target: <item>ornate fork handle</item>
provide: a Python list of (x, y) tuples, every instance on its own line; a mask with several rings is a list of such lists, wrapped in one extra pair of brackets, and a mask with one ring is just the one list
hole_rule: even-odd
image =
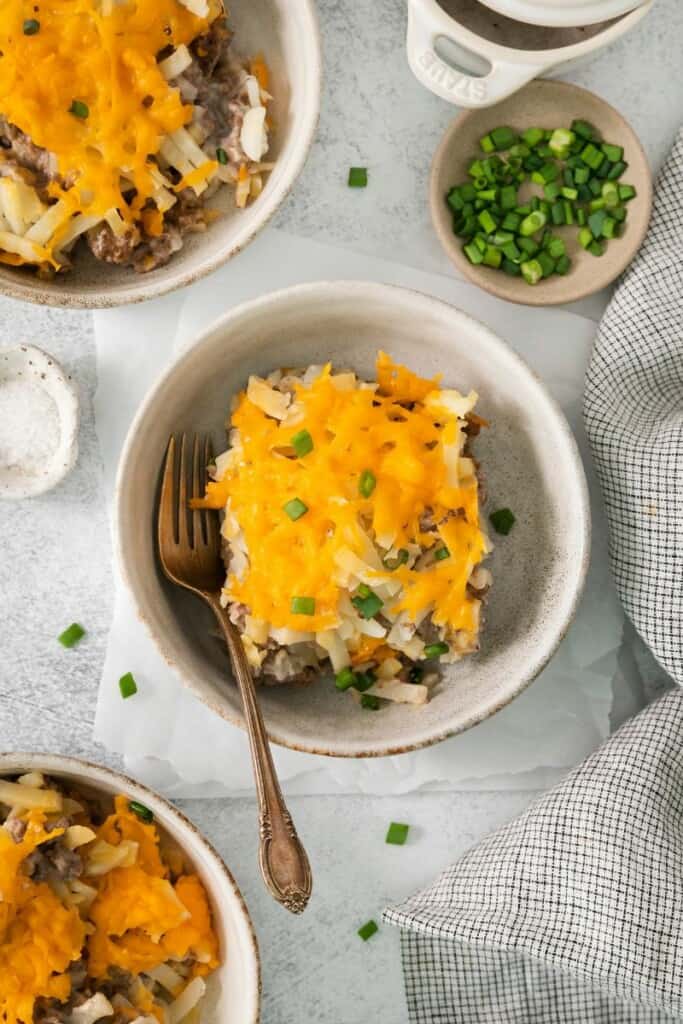
[(302, 913), (308, 904), (312, 889), (312, 876), (308, 858), (285, 804), (273, 763), (268, 739), (255, 692), (255, 686), (238, 632), (215, 595), (206, 596), (215, 613), (225, 637), (234, 671), (242, 698), (255, 776), (260, 819), (260, 839), (259, 860), (264, 879), (274, 898), (294, 914)]

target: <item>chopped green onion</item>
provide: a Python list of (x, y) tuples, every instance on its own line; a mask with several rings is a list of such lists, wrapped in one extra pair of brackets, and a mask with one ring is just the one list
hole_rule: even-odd
[(302, 517), (308, 510), (308, 506), (296, 496), (283, 506), (283, 509), (289, 518), (293, 521), (295, 521)]
[(350, 167), (348, 178), (348, 186), (354, 188), (363, 188), (367, 186), (368, 177), (367, 174), (367, 168), (363, 167)]
[(601, 147), (602, 151), (605, 155), (610, 163), (614, 164), (618, 163), (622, 160), (624, 152), (623, 147), (603, 143)]
[(29, 36), (34, 35), (38, 33), (40, 29), (40, 22), (36, 19), (26, 19), (23, 24), (23, 34)]
[(535, 210), (526, 217), (522, 222), (520, 226), (520, 234), (524, 237), (529, 237), (544, 227), (547, 222), (547, 216), (540, 210)]
[(89, 106), (84, 102), (76, 99), (72, 101), (71, 105), (68, 109), (68, 112), (81, 119), (87, 119), (89, 115)]
[(425, 659), (433, 659), (445, 654), (449, 651), (449, 645), (444, 642), (437, 642), (424, 646), (424, 655)]
[(571, 130), (580, 137), (589, 141), (593, 140), (596, 136), (596, 132), (593, 126), (584, 120), (576, 119), (571, 123)]
[(367, 941), (371, 937), (379, 930), (378, 926), (374, 920), (369, 920), (360, 928), (359, 928), (357, 933), (363, 941)]
[(315, 614), (315, 598), (304, 596), (295, 596), (291, 598), (290, 609), (292, 614), (304, 615), (311, 616)]
[(361, 697), (361, 707), (367, 710), (376, 711), (380, 709), (380, 702), (378, 697), (374, 695), (364, 693)]
[(376, 680), (376, 678), (373, 672), (369, 670), (368, 672), (355, 673), (355, 678), (352, 686), (358, 691), (362, 693), (370, 688)]
[(412, 665), (408, 672), (408, 678), (409, 682), (413, 684), (417, 684), (421, 683), (424, 673), (422, 668), (417, 665)]
[(335, 681), (336, 688), (341, 691), (344, 691), (353, 686), (356, 680), (356, 676), (352, 669), (348, 667), (345, 667), (336, 674)]
[(450, 551), (446, 546), (442, 546), (434, 551), (434, 561), (440, 561), (446, 559), (450, 556)]
[(359, 480), (359, 491), (362, 496), (368, 499), (376, 487), (376, 478), (371, 470), (364, 470), (361, 474)]
[(491, 136), (487, 134), (479, 140), (479, 144), (481, 149), (486, 153), (492, 153), (496, 148)]
[(360, 584), (358, 588), (356, 596), (351, 599), (354, 606), (358, 611), (362, 618), (367, 619), (373, 618), (380, 610), (383, 606), (383, 602), (366, 584)]
[(154, 819), (154, 815), (152, 811), (143, 804), (137, 801), (130, 801), (127, 808), (142, 821), (146, 823), (151, 823)]
[(295, 451), (296, 455), (300, 458), (310, 453), (313, 449), (314, 445), (313, 440), (308, 430), (304, 429), (297, 433), (292, 437), (290, 442)]
[(605, 156), (603, 152), (596, 147), (593, 143), (589, 143), (581, 152), (581, 159), (594, 171), (598, 169), (605, 160)]
[(138, 688), (136, 682), (132, 673), (128, 672), (123, 675), (119, 680), (119, 689), (123, 699), (127, 699), (134, 695), (138, 692)]
[(537, 128), (531, 128), (522, 133), (522, 138), (528, 147), (534, 148), (544, 139), (544, 130)]
[(516, 520), (514, 515), (509, 508), (502, 508), (491, 513), (489, 517), (491, 523), (495, 531), (500, 534), (506, 536), (509, 534)]
[(619, 197), (622, 202), (627, 202), (634, 198), (637, 194), (636, 188), (634, 186), (626, 184), (627, 185), (619, 185)]
[(396, 569), (407, 562), (409, 558), (409, 553), (407, 549), (402, 548), (397, 551), (396, 557), (392, 558), (387, 557), (383, 559), (384, 566), (392, 571)]
[(570, 148), (576, 139), (576, 135), (573, 131), (559, 128), (554, 130), (552, 135), (548, 143), (549, 148), (556, 157), (562, 159), (569, 155)]
[(517, 140), (517, 135), (510, 127), (499, 127), (490, 132), (490, 136), (497, 150), (505, 150), (510, 148)]
[(391, 822), (388, 829), (385, 840), (386, 844), (397, 845), (404, 845), (408, 836), (410, 827), (408, 824)]
[(228, 156), (226, 150), (219, 146), (216, 150), (216, 158), (219, 164), (224, 165), (228, 165)]
[(82, 626), (77, 623), (72, 623), (58, 638), (58, 642), (67, 648), (73, 648), (82, 638), (86, 632)]
[(531, 285), (535, 285), (543, 278), (543, 269), (537, 259), (532, 259), (521, 264), (521, 268), (522, 274), (526, 282)]

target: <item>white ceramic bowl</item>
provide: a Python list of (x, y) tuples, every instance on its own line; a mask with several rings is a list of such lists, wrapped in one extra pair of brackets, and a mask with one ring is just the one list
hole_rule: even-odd
[(508, 17), (532, 24), (547, 26), (585, 26), (615, 18), (638, 7), (644, 0), (480, 0), (493, 10)]
[(0, 292), (25, 301), (56, 306), (102, 308), (143, 301), (189, 284), (211, 272), (245, 247), (267, 222), (291, 190), (304, 165), (317, 126), (321, 92), (321, 50), (315, 0), (229, 0), (229, 16), (237, 51), (247, 54), (263, 53), (271, 71), (272, 113), (275, 129), (269, 159), (277, 160), (274, 170), (268, 175), (262, 195), (245, 210), (235, 209), (230, 188), (221, 189), (211, 201), (211, 205), (224, 213), (204, 233), (187, 236), (183, 249), (165, 266), (141, 275), (130, 269), (96, 261), (87, 250), (81, 251), (72, 271), (51, 282), (40, 281), (31, 272), (0, 266)]
[(141, 802), (152, 810), (156, 821), (175, 844), (180, 848), (202, 880), (210, 900), (223, 959), (221, 966), (212, 974), (207, 987), (207, 1020), (222, 1024), (258, 1024), (260, 1017), (260, 964), (258, 946), (246, 905), (232, 876), (220, 856), (184, 815), (157, 794), (120, 773), (79, 759), (40, 753), (1, 753), (0, 758), (0, 777), (38, 771), (107, 797), (122, 794)]
[(341, 756), (387, 755), (431, 744), (475, 724), (511, 700), (538, 674), (555, 650), (573, 616), (584, 581), (589, 550), (590, 517), (584, 471), (566, 419), (537, 378), (517, 355), (487, 328), (451, 306), (425, 295), (383, 285), (355, 281), (305, 285), (278, 292), (234, 309), (214, 325), (166, 372), (145, 400), (129, 432), (118, 476), (115, 519), (116, 549), (133, 601), (165, 659), (195, 695), (228, 720), (242, 725), (239, 695), (231, 680), (227, 655), (215, 638), (215, 626), (202, 603), (164, 580), (156, 560), (154, 528), (159, 472), (169, 435), (175, 431), (211, 430), (218, 450), (227, 446), (223, 427), (232, 395), (244, 387), (250, 373), (265, 375), (274, 368), (332, 361), (372, 380), (378, 348), (427, 377), (443, 372), (445, 383), (480, 392), (479, 412), (493, 424), (476, 443), (492, 505), (511, 507), (519, 519), (508, 539), (500, 538), (490, 563), (495, 577), (480, 654), (450, 667), (430, 703), (418, 710), (398, 705), (368, 715), (336, 691), (329, 679), (305, 688), (267, 687), (259, 691), (266, 724), (273, 741), (304, 751)]
[[(410, 67), (420, 82), (433, 93), (450, 103), (467, 108), (488, 107), (508, 97), (534, 78), (564, 73), (633, 29), (652, 7), (653, 0), (648, 0), (622, 17), (591, 28), (569, 29), (560, 27), (577, 23), (557, 21), (547, 23), (543, 29), (509, 19), (468, 0), (444, 0), (444, 7), (436, 0), (408, 0), (407, 54)], [(512, 0), (500, 0), (500, 8), (512, 8)], [(557, 10), (560, 14), (564, 6), (557, 1)]]

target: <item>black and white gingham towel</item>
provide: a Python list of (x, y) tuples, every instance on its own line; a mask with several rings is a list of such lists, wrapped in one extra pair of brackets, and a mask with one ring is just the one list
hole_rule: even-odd
[[(631, 721), (557, 787), (542, 797), (514, 822), (484, 840), (426, 890), (384, 913), (387, 921), (400, 927), (408, 1006), (412, 1024), (656, 1024), (683, 1020), (683, 694), (676, 689)], [(601, 325), (587, 377), (585, 416), (610, 522), (612, 564), (625, 609), (661, 663), (683, 685), (683, 207), (683, 134), (659, 178), (651, 231), (638, 257), (620, 284)]]

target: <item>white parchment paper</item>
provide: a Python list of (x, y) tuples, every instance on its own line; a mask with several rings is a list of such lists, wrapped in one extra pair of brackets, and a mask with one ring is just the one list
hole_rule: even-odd
[[(350, 278), (381, 281), (417, 289), (442, 298), (480, 319), (508, 341), (537, 371), (564, 409), (577, 435), (588, 473), (594, 524), (593, 554), (586, 591), (576, 619), (553, 661), (530, 688), (498, 714), (466, 733), (432, 748), (391, 758), (354, 761), (316, 757), (275, 747), (278, 772), (288, 793), (400, 793), (419, 788), (481, 788), (487, 779), (524, 789), (546, 784), (553, 774), (582, 760), (608, 733), (611, 688), (624, 619), (609, 575), (605, 524), (580, 425), (583, 374), (595, 330), (595, 322), (561, 310), (523, 308), (504, 303), (455, 278), (436, 275), (269, 229), (228, 266), (186, 291), (136, 308), (97, 312), (95, 317), (98, 375), (96, 415), (110, 503), (121, 446), (136, 407), (163, 367), (207, 325), (237, 303), (301, 281)], [(98, 699), (95, 735), (107, 747), (122, 754), (130, 770), (143, 780), (174, 796), (238, 794), (251, 791), (251, 771), (244, 733), (219, 719), (188, 693), (157, 652), (120, 581)], [(118, 679), (125, 670), (134, 672), (140, 689), (136, 697), (124, 702), (118, 692)]]

